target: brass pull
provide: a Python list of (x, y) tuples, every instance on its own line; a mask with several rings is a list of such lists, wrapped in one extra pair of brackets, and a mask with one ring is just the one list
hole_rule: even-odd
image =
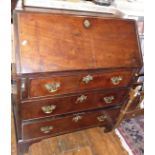
[(53, 126), (44, 126), (46, 127), (42, 127), (41, 126), (40, 131), (46, 134), (52, 131), (53, 130)]
[(45, 84), (45, 88), (50, 92), (56, 92), (61, 85), (60, 83), (47, 83), (49, 84)]
[(114, 96), (107, 96), (109, 97), (105, 97), (102, 99), (106, 102), (104, 103), (112, 103), (113, 99), (114, 101)]
[(83, 95), (81, 95), (81, 96), (77, 98), (76, 103), (83, 103), (87, 98), (87, 96)]
[(85, 19), (84, 22), (84, 26), (85, 28), (89, 28), (91, 25), (90, 21), (87, 19)]
[(46, 114), (49, 114), (53, 112), (53, 110), (57, 109), (56, 108), (56, 105), (48, 105), (50, 106), (45, 106), (41, 107), (42, 111)]
[(73, 119), (72, 120), (76, 123), (83, 118), (81, 117), (83, 116), (78, 116), (80, 115), (73, 117)]
[(112, 77), (111, 80), (114, 85), (117, 85), (124, 79), (120, 76), (115, 76), (117, 77)]
[(106, 118), (107, 120), (107, 116), (105, 115), (100, 115), (102, 116), (98, 116), (97, 119), (100, 123), (101, 122), (105, 121)]
[(82, 81), (87, 84), (88, 83), (93, 80), (93, 77), (90, 75), (86, 75), (88, 76), (83, 77)]

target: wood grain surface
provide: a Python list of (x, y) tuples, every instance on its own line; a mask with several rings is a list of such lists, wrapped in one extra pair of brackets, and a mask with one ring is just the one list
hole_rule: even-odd
[[(21, 12), (17, 13), (18, 21), (18, 32), (19, 36), (18, 45), (19, 50), (18, 55), (18, 61), (20, 62), (20, 66), (17, 67), (21, 69), (21, 73), (47, 72), (52, 71), (75, 70), (80, 70), (88, 69), (122, 67), (140, 67), (142, 63), (141, 60), (140, 50), (137, 36), (137, 32), (135, 22), (132, 20), (124, 20), (120, 19), (99, 17), (83, 16), (64, 14), (37, 13), (31, 12)], [(89, 27), (84, 26), (85, 20)]]

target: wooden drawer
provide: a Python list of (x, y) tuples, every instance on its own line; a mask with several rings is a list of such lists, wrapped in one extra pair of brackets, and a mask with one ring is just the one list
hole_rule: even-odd
[(23, 138), (24, 140), (29, 139), (41, 137), (49, 135), (59, 134), (72, 131), (77, 130), (84, 128), (96, 126), (100, 126), (105, 125), (110, 123), (112, 124), (118, 116), (119, 112), (120, 109), (111, 109), (113, 110), (99, 111), (93, 112), (81, 113), (62, 118), (53, 119), (53, 120), (50, 119), (45, 121), (37, 122), (29, 124), (23, 124), (22, 130), (23, 132)]
[(29, 98), (37, 97), (50, 96), (56, 95), (59, 94), (65, 94), (79, 92), (80, 92), (84, 90), (106, 89), (120, 87), (124, 87), (128, 85), (130, 83), (132, 76), (133, 72), (131, 71), (115, 71), (111, 72), (108, 72), (81, 74), (69, 76), (54, 76), (54, 75), (50, 77), (44, 78), (30, 79), (30, 83)]
[(38, 101), (25, 102), (21, 104), (21, 112), (22, 120), (26, 120), (31, 119), (45, 117), (53, 116), (66, 113), (82, 111), (86, 110), (110, 106), (122, 103), (123, 99), (127, 96), (127, 92), (129, 92), (125, 89), (122, 90), (102, 92), (104, 91), (101, 91), (88, 93), (78, 94), (70, 96), (60, 97), (47, 99), (43, 99)]

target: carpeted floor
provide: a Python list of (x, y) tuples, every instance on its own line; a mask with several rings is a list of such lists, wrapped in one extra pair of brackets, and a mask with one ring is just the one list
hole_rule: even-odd
[(140, 116), (135, 118), (129, 119), (128, 119), (122, 122), (118, 129), (118, 130), (120, 134), (123, 138), (126, 143), (130, 149), (133, 155), (144, 155), (144, 116)]

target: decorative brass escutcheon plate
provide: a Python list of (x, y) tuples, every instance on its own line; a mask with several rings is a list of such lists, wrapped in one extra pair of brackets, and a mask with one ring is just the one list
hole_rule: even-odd
[(106, 118), (107, 120), (107, 116), (105, 115), (100, 115), (102, 116), (98, 116), (97, 119), (100, 123), (101, 122), (105, 121)]
[(103, 99), (105, 102), (106, 103), (113, 103), (111, 102), (115, 99), (114, 96), (106, 96), (108, 97), (104, 97)]
[(93, 77), (90, 75), (86, 75), (88, 76), (83, 77), (82, 81), (87, 84), (88, 83), (93, 80)]
[(42, 111), (46, 114), (49, 114), (53, 112), (53, 110), (57, 109), (56, 108), (56, 105), (47, 105), (49, 106), (45, 106), (41, 107)]
[(115, 76), (117, 77), (112, 77), (111, 80), (114, 85), (118, 85), (123, 79), (123, 77), (119, 76)]
[(81, 96), (77, 98), (76, 103), (83, 103), (86, 99), (87, 101), (87, 96), (83, 95), (81, 95)]
[(87, 19), (85, 19), (84, 22), (84, 26), (85, 28), (89, 28), (91, 26), (91, 22)]
[(75, 123), (80, 122), (78, 121), (82, 119), (82, 116), (78, 115), (78, 116), (73, 117), (73, 119), (72, 119)]
[(51, 83), (45, 84), (45, 88), (50, 92), (56, 92), (61, 85), (59, 82), (55, 82), (57, 83)]
[(53, 126), (44, 126), (46, 127), (42, 127), (41, 126), (40, 131), (46, 134), (47, 133), (51, 132), (53, 130)]

